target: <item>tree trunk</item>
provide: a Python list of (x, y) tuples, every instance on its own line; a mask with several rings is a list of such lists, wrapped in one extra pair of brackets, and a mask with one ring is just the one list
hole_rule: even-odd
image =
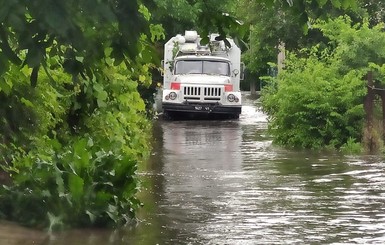
[(367, 86), (368, 84), (367, 91), (367, 95), (365, 96), (364, 107), (365, 112), (366, 116), (366, 120), (367, 126), (373, 127), (373, 114), (374, 106), (375, 92), (373, 88), (373, 83), (372, 72), (368, 72), (367, 77)]
[(373, 116), (374, 106), (375, 92), (373, 88), (374, 83), (373, 82), (372, 72), (368, 72), (367, 77), (367, 94), (365, 97), (364, 103), (364, 107), (366, 119), (365, 131), (364, 136), (364, 141), (366, 145), (368, 151), (371, 152), (375, 151), (376, 147), (376, 141), (375, 132), (373, 126), (373, 121), (374, 117)]
[(251, 95), (256, 95), (257, 94), (256, 91), (256, 82), (250, 82), (250, 91)]
[(385, 141), (385, 133), (384, 135), (385, 131), (385, 90), (381, 90), (380, 93), (381, 98), (382, 102), (382, 130), (381, 135), (383, 140)]

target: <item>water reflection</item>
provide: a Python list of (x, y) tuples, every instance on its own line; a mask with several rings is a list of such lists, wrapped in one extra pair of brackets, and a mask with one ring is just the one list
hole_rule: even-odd
[[(57, 234), (35, 244), (132, 244), (136, 245), (159, 244), (385, 244), (385, 163), (382, 158), (375, 156), (366, 156), (354, 157), (335, 154), (304, 151), (290, 151), (271, 145), (271, 139), (266, 133), (267, 124), (266, 117), (247, 97), (239, 120), (219, 121), (160, 121), (155, 124), (154, 133), (154, 151), (150, 161), (139, 170), (143, 187), (140, 196), (145, 205), (138, 214), (139, 222), (118, 230), (75, 230)], [(0, 228), (0, 239), (6, 236)]]
[(229, 189), (219, 183), (231, 173), (242, 171), (242, 156), (238, 151), (242, 141), (242, 136), (239, 124), (235, 121), (178, 121), (176, 122), (164, 122), (160, 125), (162, 134), (162, 156), (157, 163), (163, 165), (161, 177), (157, 172), (152, 175), (147, 172), (144, 177), (153, 180), (157, 178), (162, 178), (161, 189), (156, 189), (162, 193), (157, 199), (157, 212), (152, 216), (144, 215), (142, 222), (151, 222), (151, 220), (163, 220), (162, 226), (158, 227), (165, 232), (172, 231), (168, 236), (159, 238), (160, 244), (169, 243), (183, 244), (187, 242), (194, 244), (200, 240), (197, 227), (204, 224), (213, 214), (215, 210), (215, 200)]

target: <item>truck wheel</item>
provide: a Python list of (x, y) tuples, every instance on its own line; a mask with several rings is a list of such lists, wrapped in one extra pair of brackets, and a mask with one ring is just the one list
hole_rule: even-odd
[(171, 120), (174, 119), (175, 116), (174, 113), (168, 111), (164, 111), (163, 114), (163, 118), (167, 120)]

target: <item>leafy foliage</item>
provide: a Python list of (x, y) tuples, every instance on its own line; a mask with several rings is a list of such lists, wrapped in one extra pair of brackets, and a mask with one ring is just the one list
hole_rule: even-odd
[(385, 54), (384, 41), (385, 35), (383, 32), (383, 24), (379, 24), (375, 26), (371, 27), (366, 19), (363, 23), (358, 23), (354, 24), (350, 18), (345, 16), (346, 17), (341, 17), (333, 21), (322, 21), (314, 25), (315, 28), (321, 28), (324, 35), (330, 40), (329, 45), (332, 47), (337, 47), (335, 50), (336, 54), (341, 60), (342, 70), (345, 71), (352, 69), (359, 69), (364, 67), (368, 67), (370, 63), (377, 64), (383, 64), (385, 60)]
[[(341, 82), (332, 82), (337, 86), (344, 86), (341, 81), (348, 83), (348, 79), (354, 70), (359, 79), (364, 80), (364, 74), (370, 70), (374, 72), (376, 82), (382, 84), (383, 78), (381, 64), (383, 64), (383, 39), (381, 19), (384, 20), (383, 2), (369, 0), (351, 1), (328, 1), (269, 1), (261, 0), (252, 2), (250, 7), (250, 1), (240, 1), (241, 6), (249, 6), (241, 13), (252, 26), (249, 38), (249, 48), (244, 54), (246, 65), (251, 71), (260, 74), (260, 78), (265, 79), (270, 85), (264, 89), (263, 99), (266, 111), (270, 114), (272, 122), (272, 132), (279, 137), (275, 140), (281, 144), (301, 147), (318, 148), (327, 145), (338, 148), (346, 143), (347, 138), (343, 137), (337, 140), (328, 136), (330, 133), (317, 129), (318, 125), (328, 125), (336, 128), (332, 130), (340, 130), (339, 127), (351, 127), (347, 122), (342, 123), (319, 122), (310, 119), (312, 114), (317, 115), (317, 111), (312, 111), (306, 105), (314, 103), (313, 107), (319, 104), (321, 113), (328, 121), (336, 106), (328, 99), (331, 92), (326, 90), (322, 97), (326, 102), (320, 101), (319, 94), (309, 90), (313, 89), (308, 83), (315, 85), (324, 80), (330, 83), (335, 79)], [(290, 57), (286, 62), (286, 71), (276, 79), (263, 77), (272, 69), (266, 66), (269, 62), (276, 62), (278, 49), (283, 44)], [(347, 132), (350, 146), (361, 140), (362, 127), (356, 125), (362, 125), (362, 118), (357, 117), (357, 121), (349, 121), (357, 131), (353, 136), (350, 128)], [(351, 98), (351, 105), (345, 105), (345, 109), (354, 108), (359, 105), (362, 107), (362, 93), (354, 94), (357, 98)], [(311, 73), (317, 74), (318, 68), (330, 72), (329, 78), (320, 74), (313, 78)], [(295, 101), (287, 93), (293, 93), (301, 98), (308, 98), (304, 101), (300, 99)], [(352, 88), (346, 87), (347, 91), (357, 87), (359, 81), (351, 83)], [(292, 69), (296, 61), (299, 65), (296, 70)], [(343, 14), (350, 17), (337, 18)], [(255, 14), (255, 9), (261, 10)], [(328, 20), (336, 18), (335, 22)], [(326, 86), (320, 86), (322, 91)], [(307, 125), (312, 125), (311, 131)], [(288, 82), (289, 79), (297, 83)], [(332, 71), (330, 66), (335, 66)], [(339, 136), (339, 132), (333, 134)], [(288, 110), (285, 114), (284, 108)]]
[(154, 0), (152, 6), (158, 11), (154, 11), (153, 16), (154, 23), (161, 23), (165, 30), (166, 38), (167, 39), (179, 33), (183, 34), (185, 30), (197, 30), (204, 39), (201, 43), (208, 42), (207, 37), (209, 33), (219, 33), (223, 39), (227, 36), (232, 36), (238, 43), (242, 43), (242, 38), (244, 38), (248, 32), (248, 25), (244, 25), (235, 15), (236, 9), (235, 1), (227, 0), (195, 0), (191, 1), (187, 0)]
[[(327, 146), (338, 148), (347, 143), (351, 145), (355, 142), (359, 142), (362, 138), (364, 114), (363, 107), (363, 98), (366, 92), (366, 87), (364, 78), (367, 72), (377, 67), (378, 74), (382, 74), (381, 70), (377, 64), (383, 64), (384, 48), (380, 41), (384, 38), (380, 25), (370, 28), (367, 22), (361, 25), (352, 25), (350, 18), (343, 17), (325, 22), (321, 21), (314, 26), (319, 28), (330, 41), (326, 47), (324, 44), (303, 50), (297, 54), (290, 53), (286, 62), (284, 71), (280, 73), (276, 81), (263, 92), (263, 105), (271, 120), (271, 132), (276, 136), (275, 141), (283, 145), (306, 148), (319, 148)], [(382, 79), (382, 75), (378, 75), (376, 79)]]
[[(42, 100), (43, 107), (32, 99), (26, 104), (34, 110), (35, 118), (33, 124), (39, 133), (33, 133), (24, 138), (30, 143), (28, 148), (22, 147), (10, 152), (12, 160), (7, 169), (14, 176), (12, 185), (2, 187), (0, 199), (0, 209), (3, 216), (8, 219), (15, 220), (27, 225), (55, 228), (71, 225), (76, 226), (95, 225), (104, 226), (124, 223), (134, 215), (134, 210), (140, 206), (135, 196), (137, 189), (137, 183), (135, 172), (138, 164), (145, 159), (149, 151), (148, 142), (150, 126), (145, 116), (145, 105), (136, 89), (138, 83), (127, 78), (134, 74), (122, 63), (120, 66), (105, 66), (100, 76), (71, 92), (60, 94), (51, 87), (48, 77), (40, 79), (38, 87), (42, 92), (53, 91), (56, 97), (41, 97), (36, 93), (33, 98)], [(75, 109), (68, 99), (75, 99), (77, 108), (87, 107), (87, 110), (78, 110), (79, 115), (78, 122), (70, 124), (64, 121), (65, 109)], [(65, 73), (57, 72), (61, 79), (66, 77)], [(14, 138), (19, 139), (20, 135), (15, 131)], [(113, 59), (106, 59), (107, 63), (112, 63)], [(49, 105), (56, 100), (57, 106)], [(15, 140), (14, 145), (19, 145)]]
[(258, 0), (257, 3), (263, 3), (268, 7), (272, 7), (277, 6), (278, 3), (284, 11), (288, 11), (292, 13), (292, 15), (300, 16), (300, 23), (304, 24), (311, 19), (319, 18), (325, 16), (329, 14), (327, 10), (342, 9), (342, 10), (353, 9), (358, 9), (358, 4), (356, 0), (324, 0), (308, 1), (304, 0), (300, 1), (286, 0), (273, 1), (265, 0)]
[(162, 27), (148, 23), (152, 16), (146, 7), (136, 1), (70, 1), (58, 2), (49, 0), (33, 1), (2, 1), (0, 7), (0, 93), (1, 103), (0, 140), (1, 165), (11, 180), (0, 188), (0, 213), (3, 218), (38, 227), (53, 229), (70, 226), (96, 226), (120, 225), (134, 217), (135, 210), (140, 204), (136, 197), (138, 182), (135, 169), (149, 154), (149, 142), (150, 126), (142, 97), (138, 92), (138, 88), (151, 86), (151, 71), (159, 60), (151, 42), (163, 37)]
[[(59, 2), (51, 0), (23, 1), (0, 1), (0, 97), (4, 103), (0, 104), (1, 122), (0, 150), (2, 167), (11, 179), (0, 190), (0, 214), (4, 218), (35, 226), (54, 228), (70, 226), (99, 225), (119, 225), (132, 218), (139, 203), (135, 196), (138, 184), (135, 173), (137, 166), (147, 157), (150, 129), (146, 109), (151, 95), (152, 75), (160, 62), (158, 57), (159, 51), (152, 44), (165, 37), (164, 30), (160, 23), (164, 24), (167, 33), (177, 21), (192, 27), (198, 26), (203, 33), (217, 29), (224, 39), (228, 31), (240, 25), (231, 15), (224, 14), (223, 0), (195, 1), (120, 0), (114, 1), (72, 0)], [(147, 96), (144, 101), (141, 96)]]
[(340, 0), (332, 1), (328, 0), (312, 1), (288, 1), (284, 0), (276, 1), (259, 0), (257, 1), (239, 1), (237, 9), (236, 16), (243, 19), (246, 24), (251, 26), (247, 41), (249, 48), (242, 54), (247, 67), (252, 72), (261, 75), (267, 74), (269, 68), (267, 62), (276, 62), (277, 56), (281, 44), (284, 44), (285, 49), (289, 51), (294, 51), (303, 48), (308, 48), (320, 42), (324, 42), (325, 38), (320, 31), (312, 27), (314, 20), (326, 20), (329, 18), (336, 18), (343, 15), (349, 15), (354, 22), (358, 23), (363, 21), (363, 19), (369, 19), (370, 26), (375, 25), (383, 20), (385, 15), (383, 2), (368, 0), (352, 1), (354, 0)]
[(365, 91), (365, 87), (361, 79), (363, 72), (357, 71), (352, 71), (346, 74), (340, 74), (338, 71), (338, 63), (334, 60), (324, 60), (320, 61), (317, 57), (300, 58), (293, 55), (288, 58), (287, 68), (279, 76), (277, 91), (273, 94), (263, 94), (263, 104), (266, 111), (269, 114), (271, 122), (269, 126), (275, 137), (275, 142), (284, 145), (303, 148), (314, 148), (316, 149), (330, 145), (337, 148), (344, 144), (349, 138), (359, 139), (364, 115), (362, 102)]

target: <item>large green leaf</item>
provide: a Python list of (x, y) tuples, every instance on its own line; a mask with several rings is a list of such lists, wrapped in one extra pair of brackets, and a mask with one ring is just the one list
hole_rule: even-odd
[(77, 175), (70, 173), (69, 176), (68, 180), (69, 190), (71, 195), (76, 202), (78, 202), (81, 200), (84, 193), (84, 180), (80, 177)]
[(74, 143), (74, 159), (73, 166), (76, 172), (73, 174), (80, 174), (81, 171), (89, 167), (91, 160), (90, 162), (91, 156), (89, 152), (88, 153), (87, 140), (84, 138), (82, 138)]

